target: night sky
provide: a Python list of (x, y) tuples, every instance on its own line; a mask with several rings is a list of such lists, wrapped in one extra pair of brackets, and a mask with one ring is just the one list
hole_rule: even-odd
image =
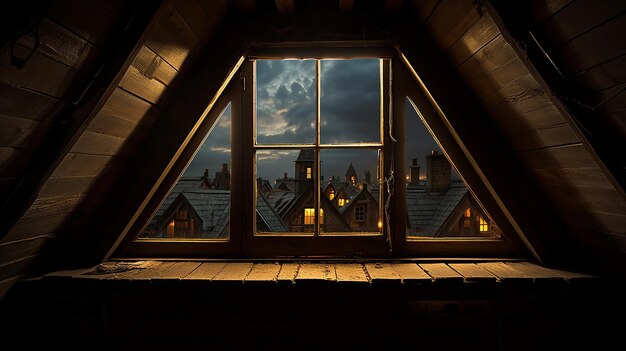
[[(380, 89), (380, 59), (353, 59), (349, 60), (322, 60), (321, 65), (320, 139), (322, 143), (351, 143), (379, 141)], [(259, 60), (257, 66), (257, 144), (312, 144), (315, 140), (316, 89), (314, 60)], [(222, 163), (230, 163), (230, 105), (225, 110), (186, 171), (184, 177), (200, 177), (207, 168), (211, 179), (221, 168)], [(321, 152), (322, 174), (326, 180), (333, 175), (343, 177), (351, 162), (359, 177), (362, 177), (367, 168), (375, 180), (377, 154), (375, 150), (343, 150), (325, 150)], [(412, 158), (417, 158), (424, 177), (426, 168), (425, 157), (433, 149), (440, 149), (408, 101), (405, 105), (407, 138), (406, 167), (410, 164)], [(298, 155), (298, 150), (272, 150), (257, 153), (257, 175), (272, 182), (286, 171), (289, 177), (294, 177), (294, 162)]]

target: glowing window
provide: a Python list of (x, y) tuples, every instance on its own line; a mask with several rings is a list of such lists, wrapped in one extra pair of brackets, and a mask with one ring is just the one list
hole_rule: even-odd
[(307, 167), (306, 172), (306, 179), (311, 179), (312, 175), (312, 172), (311, 167)]
[(334, 190), (331, 190), (329, 194), (329, 199), (332, 200), (334, 199), (335, 195), (335, 194)]
[(340, 208), (341, 207), (345, 205), (345, 200), (343, 198), (339, 198), (338, 200), (338, 204)]
[(483, 217), (479, 216), (479, 229), (481, 233), (487, 232), (489, 231), (489, 227), (488, 223)]
[[(315, 222), (315, 210), (312, 208), (305, 208), (304, 213), (304, 224), (307, 225), (313, 225)], [(320, 223), (323, 223), (324, 216), (324, 212), (321, 208), (320, 215)]]

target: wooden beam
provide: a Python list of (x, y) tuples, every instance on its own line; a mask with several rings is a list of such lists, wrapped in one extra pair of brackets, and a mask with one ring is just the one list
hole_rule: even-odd
[(407, 32), (398, 48), (401, 58), (413, 78), (430, 102), (430, 106), (424, 107), (436, 110), (439, 121), (444, 123), (446, 128), (462, 152), (463, 156), (471, 165), (470, 171), (478, 176), (480, 182), (469, 182), (470, 189), (476, 185), (484, 185), (490, 196), (527, 248), (537, 260), (547, 262), (570, 261), (579, 249), (567, 234), (564, 224), (554, 219), (559, 217), (517, 158), (515, 153), (500, 131), (453, 69), (428, 36), (421, 29), (411, 32)]
[(113, 92), (126, 71), (132, 60), (140, 48), (147, 28), (151, 25), (159, 6), (159, 2), (149, 2), (145, 4), (136, 4), (137, 8), (130, 8), (126, 13), (126, 17), (121, 19), (117, 26), (118, 32), (114, 34), (94, 68), (82, 84), (82, 89), (78, 89), (72, 103), (59, 113), (54, 127), (38, 149), (18, 181), (16, 187), (9, 197), (3, 200), (0, 206), (0, 238), (4, 237), (35, 200), (44, 184), (75, 144), (89, 123), (97, 114)]
[(616, 151), (626, 149), (626, 142), (617, 130), (599, 116), (599, 110), (592, 109), (565, 97), (577, 97), (586, 95), (584, 87), (573, 84), (566, 78), (567, 73), (576, 74), (580, 72), (561, 72), (547, 52), (551, 50), (548, 44), (544, 49), (533, 33), (535, 26), (531, 17), (532, 12), (527, 8), (530, 4), (518, 3), (516, 7), (505, 1), (493, 0), (485, 2), (487, 11), (498, 26), (502, 35), (516, 52), (518, 56), (553, 104), (566, 119), (583, 142), (585, 147), (593, 156), (611, 182), (620, 193), (622, 197), (626, 199), (626, 154)]

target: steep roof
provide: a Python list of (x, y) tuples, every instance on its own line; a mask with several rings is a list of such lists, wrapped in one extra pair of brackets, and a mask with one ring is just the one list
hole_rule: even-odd
[(420, 236), (437, 236), (442, 225), (461, 201), (468, 193), (467, 188), (460, 182), (454, 182), (446, 192), (440, 193), (431, 193), (425, 190), (421, 190), (407, 189), (406, 194), (407, 209), (409, 225), (409, 234), (414, 234), (419, 233)]

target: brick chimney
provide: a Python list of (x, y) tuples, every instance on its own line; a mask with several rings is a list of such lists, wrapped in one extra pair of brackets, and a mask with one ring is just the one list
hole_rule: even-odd
[(436, 150), (432, 150), (431, 155), (427, 156), (427, 191), (438, 193), (444, 192), (449, 188), (451, 181), (451, 166), (445, 155), (441, 154)]
[(413, 157), (412, 162), (412, 163), (410, 167), (410, 184), (415, 185), (419, 183), (420, 166), (417, 163), (417, 159)]

